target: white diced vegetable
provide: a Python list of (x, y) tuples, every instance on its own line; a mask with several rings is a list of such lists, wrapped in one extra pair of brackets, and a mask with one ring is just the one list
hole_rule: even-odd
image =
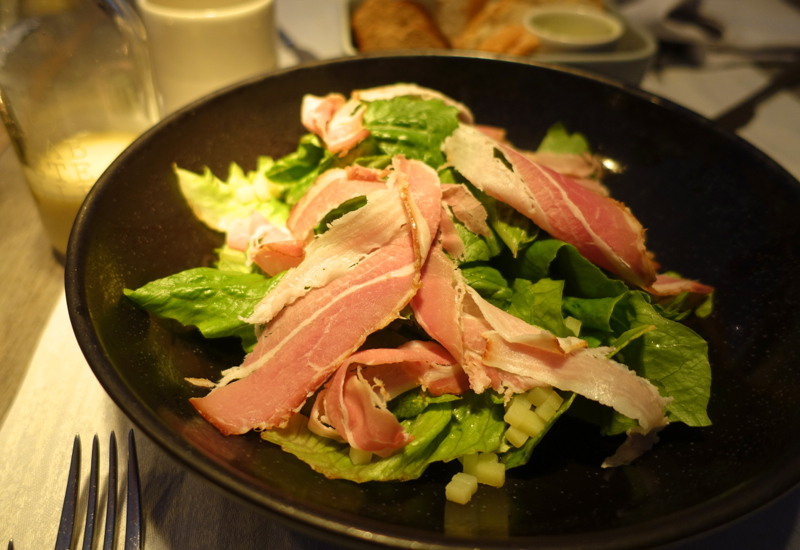
[(372, 453), (368, 451), (365, 451), (352, 447), (351, 446), (349, 454), (351, 460), (354, 465), (362, 465), (370, 463), (372, 458)]
[(445, 489), (446, 499), (460, 504), (464, 504), (468, 503), (477, 490), (478, 486), (478, 479), (474, 476), (461, 472), (454, 475), (452, 479), (447, 485)]
[(550, 402), (546, 402), (540, 406), (536, 407), (535, 411), (537, 415), (543, 419), (543, 420), (548, 421), (554, 416), (558, 409), (558, 408), (553, 406)]
[(479, 459), (479, 453), (474, 453), (472, 454), (463, 456), (462, 459), (463, 468), (463, 472), (470, 475), (476, 475), (476, 469)]
[(563, 399), (556, 391), (552, 391), (545, 404), (548, 404), (552, 406), (557, 410), (561, 405), (563, 403)]
[(560, 407), (563, 402), (563, 398), (555, 391), (552, 390), (545, 402), (535, 408), (535, 412), (546, 421), (548, 421), (553, 417)]
[(505, 434), (506, 439), (514, 446), (519, 448), (526, 442), (529, 437), (528, 435), (517, 428), (512, 426), (513, 427), (509, 427)]
[(505, 480), (505, 465), (499, 462), (496, 453), (482, 453), (479, 457), (478, 463), (476, 469), (476, 477), (479, 483), (485, 484), (495, 487), (502, 487)]
[(525, 412), (530, 410), (531, 404), (525, 395), (520, 394), (513, 397), (505, 414), (504, 417), (505, 422), (512, 426), (518, 426), (524, 419)]
[(534, 406), (539, 406), (543, 404), (547, 399), (553, 391), (551, 387), (537, 387), (530, 390), (527, 394), (527, 398), (530, 403)]
[(518, 425), (517, 428), (530, 437), (535, 437), (545, 426), (545, 422), (538, 414), (531, 410), (529, 410), (525, 415), (523, 422)]

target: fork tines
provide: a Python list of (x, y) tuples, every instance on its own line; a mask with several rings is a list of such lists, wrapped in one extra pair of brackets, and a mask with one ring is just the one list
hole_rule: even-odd
[[(128, 470), (125, 550), (139, 550), (141, 546), (141, 493), (139, 480), (138, 463), (133, 430), (130, 430), (128, 438)], [(78, 497), (81, 453), (80, 436), (75, 436), (68, 480), (55, 550), (70, 550), (72, 546)], [(103, 550), (112, 550), (114, 546), (116, 518), (117, 483), (117, 446), (114, 431), (110, 433), (108, 468), (108, 483)], [(98, 438), (96, 434), (93, 439), (88, 494), (88, 500), (82, 550), (91, 550), (93, 546), (97, 506), (98, 470)]]

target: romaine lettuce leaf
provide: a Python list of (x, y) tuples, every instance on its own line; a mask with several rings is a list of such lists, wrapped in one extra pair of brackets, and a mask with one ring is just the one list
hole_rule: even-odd
[(562, 313), (562, 297), (564, 285), (563, 281), (548, 279), (541, 279), (535, 283), (524, 279), (516, 279), (513, 284), (513, 294), (507, 312), (530, 324), (547, 330), (559, 337), (565, 337), (574, 335), (564, 324), (564, 317)]
[(629, 343), (619, 355), (624, 356), (623, 362), (658, 387), (662, 395), (672, 397), (673, 401), (667, 407), (668, 418), (672, 421), (680, 421), (692, 426), (706, 426), (712, 424), (706, 412), (710, 395), (711, 373), (708, 357), (708, 343), (686, 325), (662, 317), (651, 304), (647, 294), (637, 291), (631, 291), (615, 310), (615, 319), (632, 328), (655, 325), (655, 329), (647, 332)]
[(441, 149), (441, 144), (458, 126), (458, 111), (455, 107), (447, 106), (440, 100), (422, 100), (417, 98), (404, 96), (385, 100), (379, 100), (368, 103), (363, 120), (363, 124), (384, 154), (391, 156), (401, 154), (409, 158), (423, 161), (435, 169), (444, 164), (445, 159)]
[(537, 237), (539, 229), (531, 220), (518, 212), (512, 207), (490, 196), (469, 184), (469, 189), (475, 197), (482, 203), (488, 214), (487, 223), (496, 233), (499, 238), (511, 251), (512, 256), (516, 257), (518, 252)]
[(414, 417), (400, 422), (414, 439), (399, 451), (385, 459), (374, 456), (370, 463), (363, 465), (354, 465), (349, 457), (349, 445), (313, 434), (307, 427), (308, 418), (300, 414), (294, 415), (286, 429), (262, 431), (261, 437), (280, 446), (310, 465), (315, 470), (331, 478), (342, 478), (357, 482), (398, 480), (404, 481), (418, 478), (431, 462), (452, 460), (466, 454), (495, 451), (500, 447), (505, 429), (502, 405), (490, 391), (480, 395), (469, 392), (455, 401), (428, 404), (421, 413)]
[(567, 130), (563, 123), (559, 122), (550, 127), (537, 150), (539, 152), (550, 152), (564, 154), (580, 154), (592, 152), (586, 137), (579, 133), (570, 134)]
[(506, 280), (498, 269), (484, 264), (475, 264), (477, 265), (462, 266), (461, 271), (466, 283), (475, 290), (476, 290), (481, 297), (497, 307), (506, 310), (510, 304), (513, 296), (513, 291)]
[(159, 317), (174, 319), (187, 326), (196, 326), (206, 338), (236, 336), (241, 338), (243, 346), (247, 352), (256, 344), (256, 337), (253, 325), (244, 322), (240, 318), (252, 315), (255, 306), (277, 283), (283, 275), (269, 278), (256, 274), (237, 273), (210, 268), (194, 268), (171, 276), (153, 281), (136, 290), (125, 289), (124, 294), (141, 307)]
[[(230, 163), (228, 179), (224, 182), (218, 178), (206, 167), (201, 175), (178, 167), (174, 168), (181, 191), (195, 215), (209, 228), (223, 232), (227, 231), (234, 220), (249, 217), (255, 209), (272, 223), (280, 226), (284, 224), (289, 214), (289, 207), (283, 202), (269, 195), (263, 200), (258, 196), (264, 196), (264, 191), (258, 189), (258, 180), (263, 177), (263, 172), (254, 171), (247, 174), (235, 163)], [(267, 157), (262, 157), (260, 164), (262, 170), (266, 170), (273, 162)]]

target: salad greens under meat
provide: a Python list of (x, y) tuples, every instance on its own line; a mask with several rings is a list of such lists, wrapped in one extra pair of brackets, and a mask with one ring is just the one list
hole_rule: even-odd
[(550, 128), (537, 151), (520, 151), (507, 142), (502, 129), (476, 125), (468, 108), (437, 92), (406, 83), (340, 95), (305, 96), (301, 121), (308, 130), (293, 152), (281, 158), (261, 157), (252, 172), (231, 163), (225, 182), (206, 169), (201, 175), (176, 167), (180, 188), (199, 220), (227, 235), (214, 268), (196, 267), (124, 293), (155, 316), (197, 327), (206, 338), (238, 337), (246, 354), (243, 364), (220, 372), (220, 380), (188, 380), (202, 389), (191, 403), (226, 435), (254, 430), (327, 476), (360, 482), (415, 479), (433, 462), (459, 459), (464, 467), (447, 488), (448, 499), (466, 503), (479, 483), (502, 485), (506, 470), (526, 464), (540, 441), (562, 415), (576, 415), (596, 424), (603, 435), (628, 435), (603, 467), (628, 463), (657, 442), (657, 433), (672, 421), (706, 427), (711, 377), (706, 342), (681, 321), (711, 313), (713, 289), (673, 273), (660, 273), (644, 245), (643, 229), (625, 206), (611, 199), (601, 179), (605, 168), (584, 137), (558, 124)]

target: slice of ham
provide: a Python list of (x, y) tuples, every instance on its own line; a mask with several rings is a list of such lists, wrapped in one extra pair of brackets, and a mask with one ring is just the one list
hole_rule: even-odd
[(466, 251), (465, 245), (458, 233), (454, 223), (451, 218), (451, 215), (446, 208), (443, 208), (440, 224), (440, 237), (443, 247), (451, 257), (458, 259), (463, 259), (465, 255)]
[(333, 153), (344, 154), (369, 136), (369, 132), (363, 125), (363, 118), (366, 108), (359, 100), (351, 98), (337, 110), (328, 123), (324, 138), (328, 150)]
[(327, 149), (333, 153), (344, 154), (368, 136), (369, 132), (364, 128), (362, 123), (364, 112), (364, 108), (360, 101), (356, 99), (347, 100), (340, 94), (333, 93), (323, 97), (314, 96), (309, 93), (303, 97), (301, 109), (301, 121), (307, 129), (318, 136), (325, 142)]
[(305, 241), (297, 240), (286, 240), (280, 241), (262, 243), (253, 249), (251, 256), (252, 261), (257, 264), (260, 268), (270, 276), (274, 276), (289, 269), (299, 266), (304, 258), (305, 253), (304, 249)]
[[(441, 195), (436, 174), (416, 167), (417, 162), (398, 159), (394, 170), (409, 169), (396, 177), (394, 190), (402, 199), (409, 217), (403, 216), (406, 229), (343, 275), (321, 287), (312, 289), (279, 312), (267, 325), (253, 351), (246, 357), (242, 366), (227, 370), (215, 389), (204, 397), (190, 400), (200, 414), (225, 434), (241, 434), (250, 430), (283, 427), (344, 360), (360, 347), (369, 335), (394, 320), (411, 299), (419, 286), (420, 270), (424, 258), (418, 257), (421, 250), (428, 250), (430, 242), (421, 242), (423, 227), (435, 233), (439, 223)], [(364, 238), (359, 232), (354, 238)]]
[(411, 440), (404, 428), (387, 407), (387, 402), (402, 393), (420, 385), (429, 389), (434, 396), (448, 393), (459, 394), (469, 389), (468, 381), (460, 367), (446, 351), (436, 343), (413, 341), (394, 349), (375, 349), (362, 351), (354, 354), (342, 365), (317, 399), (311, 412), (309, 426), (315, 433), (329, 437), (341, 438), (355, 448), (374, 453), (382, 457), (389, 456)]
[(714, 288), (696, 281), (669, 276), (670, 275), (659, 274), (653, 284), (645, 290), (659, 296), (675, 296), (684, 292), (688, 292), (698, 294), (709, 294), (713, 292)]
[(322, 97), (307, 94), (303, 97), (301, 107), (301, 121), (304, 127), (324, 140), (327, 132), (328, 124), (338, 110), (346, 103), (346, 99), (343, 95), (336, 93), (332, 93)]
[(486, 349), (481, 360), (485, 365), (534, 381), (536, 385), (545, 385), (577, 393), (614, 409), (628, 417), (638, 421), (644, 432), (667, 425), (664, 409), (671, 399), (662, 397), (654, 385), (626, 367), (606, 357), (611, 350), (607, 348), (588, 349), (584, 343), (578, 343), (576, 338), (557, 338), (543, 330), (528, 324), (485, 301), (472, 289), (468, 288), (467, 292), (493, 330), (482, 334), (486, 341)]
[[(481, 190), (513, 207), (554, 237), (574, 245), (588, 260), (618, 275), (631, 284), (646, 288), (655, 281), (655, 270), (644, 245), (644, 228), (623, 204), (588, 190), (568, 178), (532, 161), (513, 149), (493, 140), (474, 128), (462, 124), (444, 143), (443, 148), (449, 163)], [(500, 151), (505, 159), (496, 158), (495, 151)]]
[(415, 317), (427, 332), (460, 361), (470, 380), (471, 388), (479, 393), (490, 388), (507, 395), (524, 391), (533, 387), (546, 385), (577, 393), (611, 407), (638, 421), (645, 432), (667, 424), (664, 411), (669, 399), (663, 398), (652, 384), (624, 366), (605, 357), (609, 349), (588, 349), (584, 341), (574, 337), (558, 338), (547, 331), (529, 324), (487, 302), (473, 289), (464, 284), (459, 272), (438, 246), (431, 253), (422, 274), (423, 286), (412, 301)]
[(344, 275), (360, 262), (405, 231), (406, 221), (403, 202), (395, 191), (383, 189), (372, 193), (367, 197), (368, 203), (363, 207), (347, 214), (332, 223), (330, 229), (306, 247), (304, 261), (287, 273), (265, 298), (260, 301), (247, 321), (254, 324), (268, 323), (281, 309), (315, 288), (320, 288)]
[(379, 100), (388, 100), (396, 97), (407, 96), (417, 97), (423, 100), (431, 100), (435, 99), (440, 100), (446, 105), (456, 108), (459, 112), (459, 119), (463, 122), (469, 124), (474, 123), (474, 116), (467, 106), (435, 90), (419, 86), (415, 84), (407, 84), (402, 83), (392, 85), (360, 90), (353, 91), (351, 97), (357, 99), (369, 102)]
[(267, 241), (279, 241), (291, 239), (290, 233), (284, 228), (271, 223), (262, 216), (257, 210), (253, 210), (252, 214), (248, 217), (235, 220), (230, 224), (226, 233), (226, 243), (230, 248), (240, 251), (246, 251), (253, 238), (257, 238)]
[(306, 240), (311, 238), (313, 230), (320, 222), (326, 214), (346, 201), (359, 196), (365, 196), (374, 191), (387, 188), (383, 179), (388, 175), (388, 171), (351, 166), (344, 169), (337, 168), (328, 170), (319, 176), (313, 185), (293, 208), (287, 221), (287, 227), (296, 240)]
[(610, 196), (609, 190), (597, 179), (603, 174), (603, 166), (598, 158), (588, 153), (580, 154), (563, 154), (552, 152), (537, 152), (519, 151), (531, 160), (547, 167), (563, 175), (567, 176), (580, 185), (602, 196)]
[(442, 251), (442, 244), (437, 244), (432, 249), (422, 270), (421, 287), (411, 301), (411, 306), (417, 322), (422, 326), (426, 333), (443, 346), (459, 363), (463, 363), (464, 353), (461, 320), (461, 312), (465, 286), (453, 264)]
[[(329, 230), (307, 246), (302, 263), (290, 271), (254, 309), (247, 321), (254, 324), (268, 323), (281, 309), (314, 288), (319, 288), (342, 276), (401, 232), (407, 223), (411, 226), (416, 263), (415, 268), (420, 271), (429, 249), (431, 241), (431, 224), (437, 230), (439, 225), (441, 194), (438, 177), (435, 171), (420, 161), (410, 161), (401, 156), (393, 158), (393, 171), (386, 185), (389, 189), (375, 191), (367, 196), (367, 205), (332, 222)], [(426, 193), (414, 192), (418, 188), (428, 189)]]
[(485, 208), (472, 194), (463, 184), (442, 184), (442, 189), (444, 202), (451, 208), (454, 215), (467, 229), (476, 234), (483, 236), (487, 236), (491, 233), (487, 222), (488, 214)]
[(343, 155), (369, 136), (369, 132), (363, 125), (363, 118), (366, 106), (362, 103), (403, 96), (419, 97), (424, 100), (438, 99), (449, 106), (455, 107), (459, 113), (459, 118), (462, 122), (470, 124), (475, 120), (471, 111), (464, 105), (437, 91), (411, 84), (398, 84), (389, 86), (353, 91), (350, 99), (345, 101), (343, 95), (334, 93), (323, 97), (307, 94), (303, 99), (301, 110), (301, 121), (307, 129), (321, 138), (330, 152)]

